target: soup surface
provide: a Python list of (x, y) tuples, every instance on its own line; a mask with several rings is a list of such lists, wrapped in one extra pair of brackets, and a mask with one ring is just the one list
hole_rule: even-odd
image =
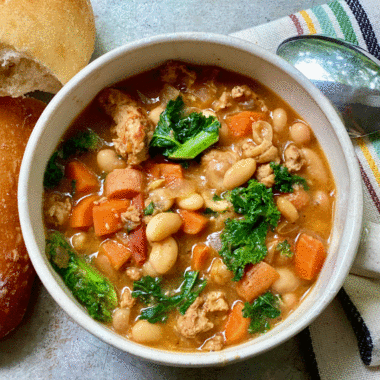
[(44, 214), (47, 239), (46, 251), (54, 268), (93, 318), (103, 322), (118, 333), (136, 342), (169, 350), (193, 350), (216, 351), (264, 333), (295, 310), (317, 278), (326, 257), (332, 225), (335, 185), (324, 155), (309, 125), (280, 98), (256, 81), (216, 67), (186, 65), (180, 62), (169, 62), (153, 70), (128, 79), (102, 91), (72, 125), (48, 164), (44, 180)]

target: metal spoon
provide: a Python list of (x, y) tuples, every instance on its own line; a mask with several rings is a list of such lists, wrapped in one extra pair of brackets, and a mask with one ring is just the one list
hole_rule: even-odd
[(355, 137), (364, 136), (380, 130), (380, 61), (359, 47), (343, 41), (319, 35), (296, 36), (285, 40), (277, 48), (277, 54), (292, 64), (319, 88), (323, 94), (327, 96), (340, 113), (350, 136)]

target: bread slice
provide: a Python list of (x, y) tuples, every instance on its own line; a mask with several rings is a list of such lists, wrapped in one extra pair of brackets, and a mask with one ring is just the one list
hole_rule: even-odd
[(24, 244), (18, 215), (17, 198), (17, 187), (20, 167), (25, 148), (33, 128), (44, 108), (45, 104), (35, 99), (26, 97), (22, 98), (0, 97), (0, 104), (0, 189), (0, 207), (1, 211), (0, 228), (0, 339), (6, 335), (18, 325), (24, 316), (29, 300), (35, 273)]
[(55, 93), (89, 62), (94, 49), (95, 41), (95, 23), (91, 3), (87, 0), (9, 0), (0, 2), (0, 96), (7, 96), (17, 97), (32, 91), (39, 90), (51, 93)]

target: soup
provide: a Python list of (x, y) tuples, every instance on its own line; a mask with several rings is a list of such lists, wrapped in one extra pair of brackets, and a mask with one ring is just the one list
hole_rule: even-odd
[(194, 351), (216, 351), (258, 336), (279, 323), (296, 309), (316, 280), (326, 258), (333, 217), (335, 186), (328, 164), (310, 126), (274, 93), (256, 81), (217, 67), (187, 65), (173, 61), (104, 89), (74, 122), (48, 164), (44, 179), (44, 217), (47, 237), (46, 251), (54, 268), (90, 315), (118, 333), (138, 343), (169, 350)]

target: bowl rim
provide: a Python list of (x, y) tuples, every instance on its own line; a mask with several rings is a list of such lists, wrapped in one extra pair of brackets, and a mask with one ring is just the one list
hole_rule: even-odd
[[(18, 194), (18, 200), (20, 221), (25, 243), (33, 265), (38, 275), (48, 292), (70, 317), (92, 334), (107, 343), (123, 351), (147, 360), (153, 361), (159, 364), (178, 366), (206, 366), (230, 364), (265, 352), (288, 340), (309, 325), (329, 304), (342, 286), (355, 257), (356, 249), (359, 243), (363, 211), (363, 201), (360, 172), (351, 141), (339, 117), (331, 104), (311, 82), (300, 72), (280, 57), (254, 44), (236, 37), (212, 33), (192, 32), (184, 32), (158, 35), (135, 41), (111, 50), (93, 61), (72, 78), (53, 98), (47, 106), (37, 123), (31, 135), (26, 148), (20, 171)], [(255, 345), (242, 344), (216, 352), (180, 352), (157, 349), (135, 343), (111, 331), (94, 320), (68, 296), (52, 274), (51, 270), (43, 259), (44, 253), (40, 252), (32, 231), (32, 220), (28, 212), (31, 201), (28, 190), (31, 179), (29, 175), (36, 143), (42, 135), (49, 117), (60, 104), (65, 101), (66, 96), (78, 86), (95, 69), (118, 57), (140, 48), (158, 44), (175, 42), (179, 41), (202, 42), (223, 45), (250, 53), (268, 62), (284, 71), (297, 82), (313, 99), (325, 114), (337, 135), (338, 140), (347, 152), (346, 159), (351, 180), (349, 205), (353, 208), (350, 213), (356, 217), (357, 223), (347, 226), (346, 233), (349, 239), (347, 251), (349, 258), (338, 264), (337, 273), (334, 279), (329, 285), (329, 290), (317, 301), (313, 313), (306, 313), (302, 320), (276, 335), (276, 339), (272, 338)]]

